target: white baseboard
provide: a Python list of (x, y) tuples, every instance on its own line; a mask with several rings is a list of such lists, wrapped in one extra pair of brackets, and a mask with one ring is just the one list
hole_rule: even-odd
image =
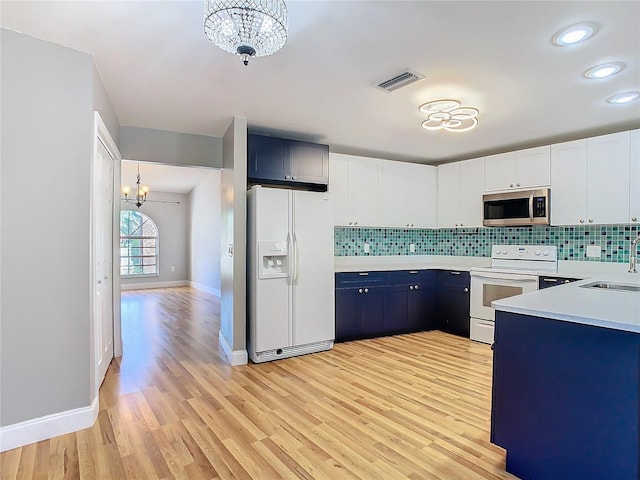
[(3, 427), (0, 427), (0, 452), (2, 452), (55, 437), (87, 428), (93, 426), (98, 415), (99, 403), (97, 396), (89, 406), (49, 415)]
[(190, 286), (197, 289), (205, 292), (210, 293), (218, 297), (222, 296), (221, 295), (221, 291), (219, 289), (215, 289), (200, 283), (195, 282), (191, 281)]
[(189, 286), (190, 282), (186, 280), (182, 280), (178, 281), (151, 282), (139, 283), (121, 283), (121, 291), (130, 290), (147, 289), (160, 288), (181, 287), (185, 286)]
[(246, 365), (248, 362), (248, 355), (247, 350), (241, 350), (233, 351), (228, 341), (224, 335), (223, 335), (221, 329), (219, 332), (219, 343), (227, 359), (232, 366), (241, 365)]

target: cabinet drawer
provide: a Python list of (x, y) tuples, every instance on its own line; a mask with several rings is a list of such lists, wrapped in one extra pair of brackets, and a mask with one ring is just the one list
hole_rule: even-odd
[(470, 273), (466, 271), (448, 270), (442, 270), (438, 272), (438, 282), (440, 286), (453, 287), (470, 287)]
[(344, 273), (335, 273), (335, 282), (336, 288), (347, 288), (359, 286), (382, 286), (388, 284), (388, 272), (344, 272)]
[(407, 285), (431, 283), (435, 282), (436, 273), (432, 270), (408, 270), (404, 271), (393, 271), (389, 273), (389, 285)]

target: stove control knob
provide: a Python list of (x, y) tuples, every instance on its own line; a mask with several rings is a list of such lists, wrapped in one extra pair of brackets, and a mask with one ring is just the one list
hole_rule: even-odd
[(535, 254), (536, 256), (540, 256), (541, 255), (541, 251), (540, 250), (536, 250)]
[(548, 256), (549, 255), (549, 251), (548, 250), (544, 250), (543, 254), (544, 256)]
[(508, 251), (507, 253), (507, 250), (503, 250), (502, 254), (505, 255), (507, 255)]

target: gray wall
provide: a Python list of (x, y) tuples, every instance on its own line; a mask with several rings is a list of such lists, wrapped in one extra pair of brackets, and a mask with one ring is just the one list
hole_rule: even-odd
[(1, 86), (1, 216), (2, 244), (0, 248), (1, 275), (0, 308), (1, 315), (0, 374), (2, 385), (0, 396), (0, 422), (2, 426), (90, 405), (93, 389), (90, 379), (93, 360), (90, 354), (90, 257), (89, 252), (90, 236), (90, 169), (92, 154), (93, 103), (100, 95), (93, 92), (96, 83), (92, 58), (88, 55), (1, 28), (0, 32)]
[(222, 168), (222, 139), (218, 137), (188, 134), (127, 126), (121, 126), (120, 131), (119, 147), (123, 159), (146, 161), (151, 161), (175, 165), (212, 167), (217, 168)]
[(116, 115), (98, 72), (93, 64), (93, 100), (94, 110), (99, 111), (102, 119), (110, 133), (111, 137), (118, 146), (119, 144), (119, 132), (120, 126)]
[[(149, 277), (121, 278), (121, 285), (155, 283), (162, 282), (189, 281), (189, 230), (190, 218), (189, 195), (173, 193), (151, 191), (148, 195), (148, 200), (163, 200), (169, 202), (180, 202), (180, 204), (147, 202), (140, 208), (141, 212), (149, 216), (157, 224), (159, 236), (158, 248), (159, 260), (159, 276)], [(121, 202), (121, 210), (138, 210), (135, 205)], [(175, 267), (175, 272), (171, 271), (171, 266)]]
[(190, 195), (190, 265), (191, 281), (199, 288), (220, 295), (220, 249), (221, 227), (220, 221), (221, 217), (221, 170), (212, 170), (195, 186)]
[[(243, 352), (246, 359), (246, 185), (247, 163), (247, 118), (235, 117), (223, 138), (223, 166), (221, 182), (221, 223), (222, 227), (221, 244), (221, 333), (235, 352)], [(226, 254), (228, 246), (233, 246), (233, 257)]]

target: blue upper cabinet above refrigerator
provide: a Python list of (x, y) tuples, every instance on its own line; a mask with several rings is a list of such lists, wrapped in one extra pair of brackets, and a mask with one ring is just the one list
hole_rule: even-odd
[(329, 147), (325, 145), (281, 138), (249, 134), (248, 139), (248, 184), (276, 185), (305, 188), (317, 191), (326, 191), (328, 182), (329, 156)]

